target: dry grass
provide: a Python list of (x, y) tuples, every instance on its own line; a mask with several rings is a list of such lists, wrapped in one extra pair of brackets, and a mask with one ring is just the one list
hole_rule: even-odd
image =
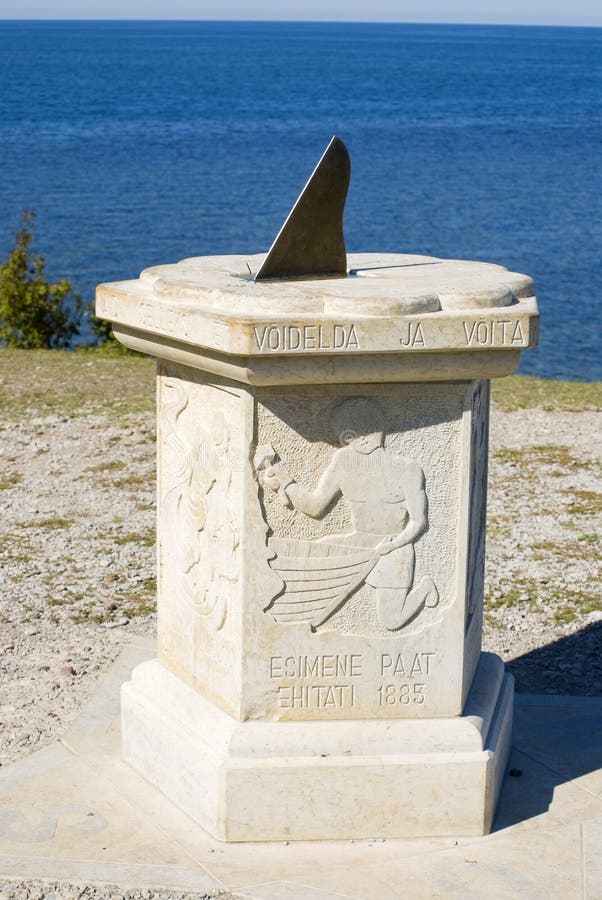
[(120, 417), (154, 410), (155, 372), (154, 360), (141, 356), (119, 355), (90, 351), (9, 350), (5, 348), (0, 350), (0, 418), (7, 420), (24, 420), (52, 415), (84, 415), (97, 414)]
[(581, 382), (547, 380), (525, 376), (512, 376), (507, 378), (494, 379), (492, 383), (492, 400), (495, 406), (505, 410), (540, 408), (552, 411), (557, 410), (571, 411), (594, 410), (602, 410), (602, 382), (585, 383)]
[[(21, 420), (53, 414), (74, 415), (105, 414), (116, 417), (150, 411), (154, 410), (155, 376), (154, 360), (137, 354), (125, 355), (96, 351), (18, 350), (0, 349), (0, 418)], [(505, 410), (541, 407), (551, 410), (602, 410), (602, 382), (591, 383), (552, 381), (522, 376), (513, 376), (492, 381), (493, 404)]]

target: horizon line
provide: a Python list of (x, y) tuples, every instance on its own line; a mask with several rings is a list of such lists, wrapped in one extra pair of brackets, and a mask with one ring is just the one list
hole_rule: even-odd
[(14, 17), (0, 17), (0, 23), (11, 22), (67, 22), (90, 23), (98, 22), (165, 23), (191, 23), (208, 22), (228, 24), (232, 23), (267, 24), (306, 24), (329, 25), (349, 24), (366, 25), (397, 25), (487, 27), (546, 28), (583, 28), (602, 29), (602, 20), (599, 24), (586, 22), (578, 23), (517, 22), (450, 21), (446, 20), (428, 21), (381, 19), (370, 20), (364, 19), (284, 19), (262, 18), (221, 18), (215, 17), (191, 18), (187, 17), (175, 18), (114, 17), (105, 16), (80, 18), (64, 17)]

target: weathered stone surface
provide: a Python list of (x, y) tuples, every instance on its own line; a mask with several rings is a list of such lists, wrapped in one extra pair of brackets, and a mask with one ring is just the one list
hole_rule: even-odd
[(318, 721), (271, 723), (249, 720), (240, 722), (222, 712), (156, 661), (140, 665), (122, 691), (123, 750), (127, 760), (203, 827), (223, 841), (303, 840), (414, 837), (425, 835), (478, 835), (489, 831), (510, 748), (513, 686), (511, 677), (503, 674), (503, 663), (493, 654), (483, 654), (463, 715), (446, 718), (358, 721)]
[(537, 343), (537, 310), (532, 279), (491, 264), (394, 254), (350, 254), (350, 274), (347, 278), (297, 282), (254, 282), (248, 273), (257, 270), (262, 257), (204, 257), (144, 270), (139, 280), (100, 285), (97, 295), (97, 313), (117, 323), (116, 335), (127, 345), (169, 359), (255, 384), (338, 381), (379, 381), (428, 380), (507, 374), (517, 366), (519, 351)]
[(458, 716), (479, 658), (484, 542), (469, 537), (478, 532), (485, 502), (473, 448), (486, 431), (487, 390), (486, 383), (433, 384), (425, 397), (423, 385), (345, 385), (254, 389), (163, 363), (159, 375), (159, 659), (228, 713), (245, 718), (286, 719)]
[[(489, 392), (487, 378), (513, 370), (521, 349), (536, 341), (537, 312), (531, 279), (488, 264), (375, 254), (349, 257), (353, 274), (349, 278), (255, 284), (249, 277), (259, 261), (240, 257), (205, 258), (145, 271), (139, 281), (100, 286), (98, 311), (111, 318), (120, 341), (158, 356), (158, 663), (137, 672), (122, 696), (125, 757), (209, 830), (227, 841), (481, 832), (488, 830), (510, 740), (511, 688), (499, 660), (480, 654), (481, 643)], [(453, 786), (442, 815), (442, 791)]]

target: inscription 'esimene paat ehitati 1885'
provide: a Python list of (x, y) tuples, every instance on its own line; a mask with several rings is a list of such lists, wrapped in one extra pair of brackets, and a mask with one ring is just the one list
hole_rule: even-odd
[(512, 682), (498, 657), (481, 652), (489, 394), (489, 379), (513, 372), (523, 349), (536, 345), (538, 317), (532, 279), (492, 264), (403, 254), (345, 253), (343, 211), (350, 173), (348, 153), (339, 138), (333, 138), (267, 254), (193, 258), (144, 270), (139, 279), (99, 286), (96, 313), (112, 321), (114, 333), (126, 346), (158, 357), (158, 658), (136, 668), (121, 697), (124, 757), (203, 826), (224, 841), (484, 834), (490, 827), (511, 740)]

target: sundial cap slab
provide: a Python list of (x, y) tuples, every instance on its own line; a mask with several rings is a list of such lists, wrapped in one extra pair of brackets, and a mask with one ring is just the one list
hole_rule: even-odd
[(264, 254), (198, 257), (146, 269), (137, 280), (100, 285), (97, 291), (97, 314), (132, 329), (165, 336), (217, 352), (248, 357), (311, 354), (346, 354), (469, 351), (489, 349), (518, 350), (537, 345), (538, 314), (533, 279), (495, 264), (404, 254), (359, 253), (347, 255), (348, 278), (256, 281), (248, 275), (248, 269), (261, 269)]

